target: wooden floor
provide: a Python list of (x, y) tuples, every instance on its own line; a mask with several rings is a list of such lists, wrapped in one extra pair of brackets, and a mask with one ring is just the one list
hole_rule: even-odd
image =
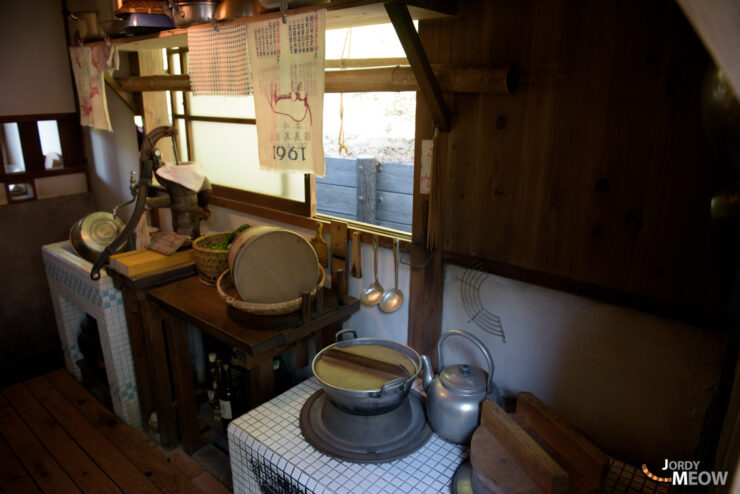
[(3, 388), (0, 394), (0, 491), (7, 494), (43, 492), (52, 493), (212, 493), (227, 493), (227, 489), (192, 459), (179, 450), (167, 453), (153, 443), (141, 432), (126, 425), (92, 396), (65, 370), (58, 370), (22, 383)]

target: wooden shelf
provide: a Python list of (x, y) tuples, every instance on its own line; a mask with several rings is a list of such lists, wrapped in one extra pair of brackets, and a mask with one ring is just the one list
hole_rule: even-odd
[[(385, 10), (384, 2), (376, 0), (332, 0), (331, 2), (288, 10), (288, 15), (305, 13), (327, 8), (326, 29), (335, 29), (387, 23), (391, 22)], [(187, 28), (182, 28), (163, 31), (157, 33), (133, 37), (112, 39), (111, 42), (118, 45), (120, 51), (130, 52), (153, 49), (174, 48), (187, 46)], [(455, 2), (439, 0), (399, 0), (386, 3), (396, 3), (407, 6), (412, 18), (416, 20), (422, 20), (446, 17), (454, 14)], [(219, 26), (245, 24), (281, 17), (279, 12), (271, 12), (249, 17), (244, 17), (218, 23)], [(198, 27), (207, 28), (212, 24), (202, 23), (190, 27)]]

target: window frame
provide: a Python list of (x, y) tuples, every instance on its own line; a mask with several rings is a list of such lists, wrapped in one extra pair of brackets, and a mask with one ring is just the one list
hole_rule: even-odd
[[(235, 204), (251, 205), (257, 208), (264, 214), (264, 209), (275, 210), (299, 216), (312, 217), (316, 215), (315, 186), (315, 177), (310, 174), (304, 174), (304, 196), (302, 202), (281, 197), (216, 184), (212, 184), (212, 195), (211, 203), (221, 206), (233, 208)], [(191, 100), (191, 91), (179, 90), (169, 90), (170, 96), (170, 109), (173, 126), (177, 127), (179, 121), (184, 122), (185, 126), (186, 145), (189, 158), (193, 160), (193, 139), (192, 122), (196, 121), (252, 125), (256, 125), (256, 118), (250, 118), (199, 116), (190, 114)], [(174, 75), (174, 55), (178, 53), (180, 74), (188, 74), (185, 55), (188, 51), (187, 47), (166, 49), (167, 63), (167, 70), (170, 75)], [(182, 92), (183, 113), (177, 113), (175, 92)]]
[[(5, 190), (7, 204), (21, 203), (38, 199), (38, 192), (36, 188), (36, 179), (71, 174), (84, 173), (89, 189), (89, 180), (87, 176), (86, 160), (83, 153), (82, 133), (78, 113), (64, 113), (60, 114), (45, 114), (0, 116), (0, 124), (9, 123), (17, 123), (19, 128), (21, 143), (21, 148), (25, 164), (25, 171), (15, 173), (6, 173), (4, 163), (0, 168), (0, 180)], [(41, 150), (40, 138), (38, 132), (38, 121), (53, 120), (57, 122), (64, 166), (58, 169), (44, 169), (44, 157)], [(17, 184), (28, 184), (33, 192), (33, 197), (14, 199), (9, 190), (10, 186)]]
[[(392, 238), (400, 239), (402, 248), (411, 242), (412, 232), (408, 232), (336, 216), (317, 214), (316, 201), (316, 177), (312, 174), (304, 174), (304, 197), (303, 202), (275, 196), (216, 184), (212, 184), (213, 192), (210, 204), (308, 229), (314, 230), (318, 223), (328, 224), (334, 221), (340, 221), (348, 225), (348, 232), (360, 232), (362, 242), (371, 243), (373, 237), (378, 237), (383, 247), (392, 247)], [(256, 125), (256, 118), (194, 116), (189, 114), (191, 90), (173, 89), (165, 89), (169, 94), (169, 109), (172, 125), (178, 128), (178, 121), (184, 122), (187, 150), (189, 158), (193, 157), (192, 121), (201, 121)], [(187, 46), (164, 49), (167, 60), (167, 72), (170, 76), (175, 75), (174, 66), (174, 54), (179, 54), (180, 75), (187, 75), (187, 69), (184, 54), (188, 52)], [(402, 65), (405, 59), (372, 59), (371, 65), (392, 62), (395, 66)], [(183, 113), (177, 112), (175, 92), (182, 92)], [(346, 63), (336, 68), (350, 68), (356, 65), (349, 58)], [(391, 85), (387, 90), (394, 91), (399, 90)], [(358, 66), (365, 67), (361, 60)]]

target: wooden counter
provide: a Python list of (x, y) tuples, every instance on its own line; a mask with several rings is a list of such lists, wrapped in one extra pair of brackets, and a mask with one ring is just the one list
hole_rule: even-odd
[[(278, 316), (257, 316), (244, 313), (227, 305), (218, 294), (215, 288), (206, 286), (194, 276), (170, 284), (151, 289), (147, 292), (152, 326), (162, 322), (166, 339), (166, 352), (149, 356), (152, 362), (166, 362), (168, 354), (184, 450), (189, 453), (199, 448), (200, 442), (193, 374), (191, 368), (186, 328), (188, 323), (217, 339), (235, 347), (250, 376), (250, 392), (252, 406), (256, 406), (274, 396), (273, 358), (292, 347), (296, 347), (296, 367), (305, 367), (307, 360), (308, 340), (313, 336), (317, 350), (332, 342), (334, 334), (350, 316), (360, 308), (360, 301), (348, 296), (340, 303), (335, 292), (324, 288), (317, 304), (312, 302), (310, 313), (297, 312)], [(167, 382), (155, 384), (159, 392), (168, 393)]]

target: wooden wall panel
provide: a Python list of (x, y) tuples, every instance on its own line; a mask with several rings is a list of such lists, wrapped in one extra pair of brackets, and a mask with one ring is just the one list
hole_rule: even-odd
[(712, 267), (709, 209), (714, 165), (700, 121), (700, 87), (709, 58), (699, 39), (673, 1), (522, 1), (461, 1), (459, 18), (422, 22), (419, 32), (431, 62), (470, 65), (517, 65), (521, 71), (520, 87), (511, 95), (445, 94), (454, 114), (445, 169), (443, 246), (448, 259), (484, 258), (511, 275), (530, 279), (557, 279), (588, 294), (591, 286), (615, 296), (659, 305), (716, 314), (723, 312), (726, 296)]

